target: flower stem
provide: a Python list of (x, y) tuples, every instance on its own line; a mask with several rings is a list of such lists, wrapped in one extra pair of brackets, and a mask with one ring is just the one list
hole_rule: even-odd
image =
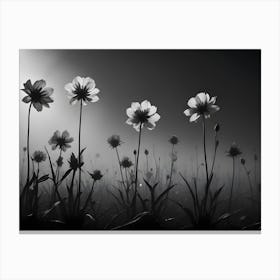
[(78, 153), (79, 171), (78, 188), (78, 210), (79, 212), (80, 204), (80, 200), (81, 184), (81, 154), (80, 156), (81, 150), (81, 127), (82, 111), (82, 99), (80, 102), (80, 109), (79, 126), (79, 130), (78, 147)]
[(124, 177), (123, 176), (121, 165), (119, 154), (117, 146), (116, 148), (116, 152), (119, 165), (121, 177), (124, 188), (125, 189)]
[(135, 187), (133, 201), (133, 205), (134, 203), (133, 208), (134, 208), (133, 210), (135, 215), (136, 207), (136, 200), (137, 194), (138, 178), (138, 168), (139, 160), (139, 156), (141, 141), (142, 125), (142, 123), (140, 123), (139, 135), (138, 142), (138, 147), (137, 156), (136, 165), (135, 169), (136, 167), (135, 182)]
[(203, 115), (203, 139), (204, 155), (205, 166), (206, 174), (206, 184), (205, 197), (204, 206), (204, 210), (206, 210), (207, 204), (208, 195), (209, 191), (209, 183), (208, 166), (207, 160), (206, 145), (206, 128), (205, 117)]
[(245, 172), (247, 176), (250, 189), (251, 198), (252, 206), (254, 206), (254, 199), (253, 188), (251, 180), (249, 170), (245, 167), (247, 166), (243, 165)]
[[(173, 167), (174, 165), (173, 157), (174, 151), (174, 144), (172, 145), (171, 158), (171, 164), (170, 175), (168, 187), (170, 187), (172, 182)], [(168, 197), (168, 194), (167, 195)]]
[(28, 113), (28, 122), (27, 139), (27, 179), (27, 183), (29, 182), (30, 174), (30, 153), (29, 146), (30, 130), (30, 117), (31, 107), (32, 103), (30, 103)]
[(217, 132), (215, 132), (215, 138), (214, 143), (215, 147), (213, 159), (211, 170), (210, 175), (211, 178), (213, 176), (213, 172), (216, 158), (217, 148), (218, 148), (217, 141)]
[(230, 191), (229, 206), (228, 211), (230, 214), (232, 206), (233, 188), (234, 184), (235, 170), (235, 159), (236, 158), (232, 157), (233, 161), (232, 177), (231, 189)]

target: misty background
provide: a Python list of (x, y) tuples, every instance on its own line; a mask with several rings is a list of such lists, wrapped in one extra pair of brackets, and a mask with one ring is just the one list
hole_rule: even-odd
[[(255, 154), (260, 158), (260, 140), (261, 55), (259, 50), (20, 50), (20, 89), (29, 78), (33, 82), (40, 79), (46, 80), (47, 86), (54, 88), (53, 101), (48, 108), (43, 108), (43, 112), (38, 112), (32, 107), (31, 113), (30, 146), (31, 155), (36, 150), (44, 150), (45, 145), (49, 150), (53, 161), (58, 157), (59, 151), (52, 151), (48, 141), (56, 130), (67, 130), (74, 139), (71, 149), (62, 155), (64, 159), (64, 170), (68, 167), (67, 161), (72, 151), (77, 155), (78, 147), (78, 129), (79, 105), (70, 105), (63, 86), (77, 76), (93, 78), (99, 91), (100, 101), (83, 106), (81, 146), (87, 148), (84, 154), (85, 170), (99, 169), (104, 173), (118, 171), (116, 153), (108, 145), (107, 138), (114, 134), (118, 134), (124, 143), (120, 148), (121, 157), (128, 156), (134, 159), (133, 150), (137, 148), (138, 133), (130, 126), (126, 124), (126, 109), (134, 102), (140, 102), (146, 99), (156, 106), (161, 117), (153, 131), (143, 130), (139, 167), (143, 170), (147, 169), (144, 148), (150, 151), (150, 167), (155, 169), (153, 154), (158, 161), (160, 157), (162, 167), (169, 173), (171, 145), (168, 140), (172, 135), (176, 135), (180, 142), (175, 148), (178, 153), (178, 159), (175, 165), (176, 170), (193, 177), (198, 165), (203, 162), (202, 129), (201, 122), (191, 124), (183, 112), (187, 107), (188, 100), (199, 92), (206, 91), (212, 96), (217, 96), (217, 104), (221, 109), (207, 120), (207, 143), (209, 164), (212, 162), (214, 143), (214, 133), (213, 128), (216, 122), (222, 126), (219, 135), (220, 144), (218, 150), (215, 170), (221, 180), (227, 182), (232, 176), (232, 161), (225, 153), (233, 141), (239, 146), (248, 168), (253, 171)], [(28, 105), (21, 101), (26, 94), (20, 90), (20, 159), (21, 169), (24, 156), (23, 148), (26, 144)], [(237, 164), (237, 175), (240, 180), (247, 180), (238, 159)], [(48, 162), (40, 165), (49, 174)], [(260, 176), (260, 161), (255, 172)], [(174, 181), (181, 181), (175, 174)], [(199, 172), (204, 175), (202, 167)], [(23, 175), (27, 170), (23, 169)]]

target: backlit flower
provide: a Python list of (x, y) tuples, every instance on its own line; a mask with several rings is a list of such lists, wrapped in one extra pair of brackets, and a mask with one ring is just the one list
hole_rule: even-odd
[(131, 160), (130, 161), (129, 157), (123, 157), (123, 158), (120, 163), (120, 165), (124, 168), (130, 168), (133, 164)]
[(157, 113), (157, 107), (150, 105), (152, 104), (148, 101), (146, 100), (141, 103), (141, 104), (138, 102), (134, 102), (130, 105), (132, 106), (126, 110), (127, 116), (129, 117), (126, 123), (133, 126), (136, 130), (137, 131), (139, 131), (141, 125), (141, 128), (146, 127), (150, 130), (154, 129), (156, 125), (156, 122), (160, 119), (160, 115)]
[(35, 162), (39, 163), (46, 160), (46, 154), (44, 152), (40, 151), (35, 151), (33, 154), (32, 158)]
[(189, 99), (188, 104), (189, 108), (184, 111), (184, 114), (188, 117), (190, 117), (190, 122), (192, 122), (196, 121), (202, 116), (205, 118), (209, 118), (211, 114), (212, 114), (220, 110), (220, 108), (216, 105), (214, 105), (216, 101), (217, 98), (215, 97), (210, 98), (209, 94), (204, 92), (199, 92), (196, 96)]
[(95, 81), (89, 77), (84, 78), (79, 76), (76, 76), (71, 83), (66, 84), (64, 88), (67, 92), (67, 94), (70, 99), (70, 104), (74, 105), (75, 104), (79, 101), (81, 100), (83, 104), (83, 105), (87, 105), (87, 102), (93, 102), (91, 103), (97, 102), (100, 98), (96, 95), (100, 92), (99, 90), (96, 86)]
[(107, 141), (112, 148), (116, 148), (121, 145), (121, 143), (120, 136), (118, 135), (113, 135), (107, 139)]
[(100, 180), (103, 176), (103, 175), (100, 170), (94, 170), (93, 173), (89, 173), (89, 174), (94, 181), (96, 181)]
[(169, 139), (169, 142), (173, 145), (179, 144), (177, 143), (179, 142), (178, 137), (174, 136), (173, 136)]
[(61, 133), (60, 135), (60, 131), (56, 130), (53, 135), (48, 142), (52, 147), (52, 150), (54, 150), (58, 147), (60, 149), (65, 152), (67, 148), (70, 148), (71, 146), (69, 143), (73, 142), (73, 138), (72, 138), (67, 130), (63, 131), (62, 135)]
[(235, 157), (242, 154), (242, 153), (236, 144), (237, 143), (232, 143), (232, 144), (229, 150), (226, 152), (227, 156), (231, 157)]
[(38, 112), (42, 110), (43, 106), (48, 107), (49, 107), (49, 103), (53, 103), (53, 99), (50, 97), (53, 93), (53, 88), (47, 87), (46, 88), (46, 84), (45, 80), (38, 80), (32, 85), (30, 78), (25, 84), (24, 82), (24, 88), (20, 90), (25, 92), (27, 95), (21, 100), (26, 103), (30, 103), (31, 102), (34, 107)]

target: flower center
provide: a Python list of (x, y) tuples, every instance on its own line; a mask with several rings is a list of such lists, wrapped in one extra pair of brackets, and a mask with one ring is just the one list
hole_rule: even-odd
[(149, 111), (147, 110), (143, 110), (143, 111), (139, 109), (135, 111), (133, 121), (135, 123), (146, 123), (148, 120), (150, 116), (148, 115)]
[(76, 84), (78, 85), (75, 85), (75, 89), (73, 93), (76, 94), (78, 100), (81, 100), (82, 98), (84, 101), (89, 94), (88, 93), (89, 91), (87, 86), (83, 87), (82, 88), (80, 84)]

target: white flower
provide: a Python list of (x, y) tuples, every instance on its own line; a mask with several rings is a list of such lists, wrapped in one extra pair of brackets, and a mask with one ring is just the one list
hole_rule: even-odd
[(184, 111), (184, 114), (188, 117), (190, 117), (190, 122), (192, 122), (196, 121), (202, 116), (206, 117), (204, 118), (209, 118), (211, 113), (212, 114), (220, 110), (220, 108), (216, 105), (214, 105), (216, 101), (217, 97), (214, 97), (210, 98), (209, 94), (204, 92), (199, 92), (196, 96), (189, 99), (188, 104), (189, 108)]
[(160, 119), (160, 114), (156, 113), (157, 109), (157, 107), (150, 105), (152, 104), (148, 101), (146, 100), (141, 103), (141, 104), (138, 102), (134, 102), (130, 105), (132, 106), (126, 110), (127, 116), (130, 118), (125, 122), (130, 125), (131, 125), (139, 132), (141, 125), (141, 128), (146, 127), (150, 130), (154, 129), (156, 125), (155, 123)]
[(67, 95), (70, 99), (70, 104), (74, 105), (75, 104), (80, 100), (82, 101), (83, 105), (87, 105), (87, 102), (97, 102), (100, 98), (96, 95), (99, 93), (99, 89), (96, 88), (96, 85), (94, 80), (88, 77), (85, 78), (78, 76), (73, 79), (72, 83), (70, 83), (66, 84), (64, 88), (67, 92)]

